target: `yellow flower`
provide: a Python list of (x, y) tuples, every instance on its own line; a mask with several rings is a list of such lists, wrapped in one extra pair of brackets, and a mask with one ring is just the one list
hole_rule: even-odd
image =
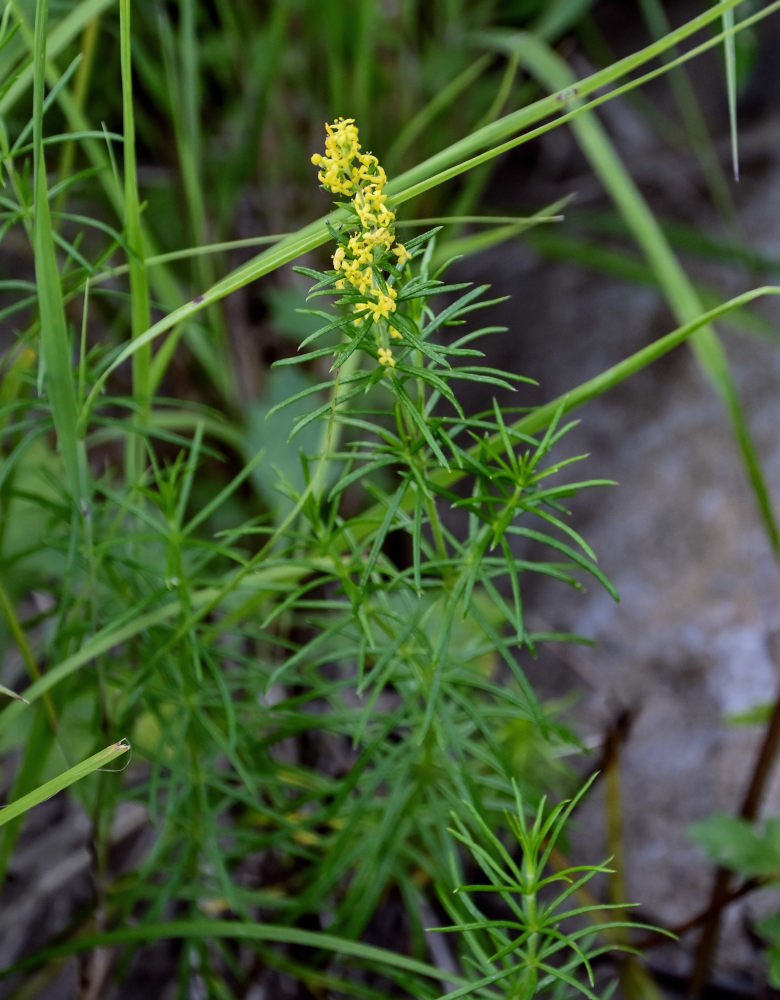
[[(387, 177), (374, 154), (362, 152), (354, 119), (339, 118), (326, 126), (325, 155), (315, 153), (311, 158), (312, 163), (320, 168), (318, 178), (323, 185), (334, 193), (349, 195), (360, 228), (350, 236), (346, 245), (339, 245), (332, 256), (333, 268), (340, 273), (334, 285), (340, 291), (355, 290), (361, 299), (353, 304), (355, 312), (364, 314), (353, 317), (353, 325), (359, 327), (367, 320), (374, 323), (386, 322), (396, 309), (397, 290), (391, 285), (386, 285), (380, 269), (387, 254), (392, 250), (398, 267), (403, 267), (411, 255), (401, 243), (394, 245), (395, 214), (387, 205), (387, 196), (383, 190)], [(389, 370), (396, 365), (391, 349), (382, 345), (378, 350), (379, 363)], [(402, 340), (403, 334), (388, 323), (390, 338)], [(387, 335), (379, 328), (376, 339)]]
[(351, 196), (354, 192), (356, 185), (352, 177), (352, 163), (360, 154), (360, 145), (358, 139), (358, 132), (353, 119), (338, 118), (331, 124), (326, 124), (325, 155), (315, 154), (310, 159), (314, 165), (322, 167), (318, 175), (320, 182), (327, 188), (335, 193)]
[(404, 245), (399, 243), (393, 248), (393, 252), (398, 258), (397, 265), (401, 269), (410, 258), (412, 256), (407, 250)]
[(371, 309), (374, 322), (378, 322), (381, 319), (386, 319), (391, 312), (395, 310), (395, 303), (393, 299), (380, 293), (379, 301), (368, 303)]

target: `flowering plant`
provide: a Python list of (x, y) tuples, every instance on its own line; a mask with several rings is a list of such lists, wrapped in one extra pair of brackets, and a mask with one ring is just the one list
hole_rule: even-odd
[[(524, 592), (539, 574), (578, 588), (592, 579), (614, 592), (567, 516), (567, 497), (596, 481), (570, 482), (562, 415), (616, 385), (690, 337), (728, 407), (760, 507), (771, 529), (773, 515), (725, 359), (709, 323), (771, 290), (757, 289), (706, 313), (591, 111), (650, 77), (642, 74), (665, 52), (683, 59), (720, 41), (715, 37), (685, 53), (680, 45), (743, 1), (726, 0), (665, 38), (575, 83), (550, 41), (572, 29), (572, 4), (532, 0), (524, 18), (531, 31), (484, 32), (492, 4), (425, 5), (419, 52), (407, 37), (421, 4), (118, 4), (101, 31), (107, 2), (37, 3), (7, 4), (0, 22), (0, 142), (5, 180), (1, 232), (10, 250), (2, 306), (7, 343), (0, 368), (3, 684), (2, 730), (11, 804), (0, 817), (0, 879), (32, 852), (15, 850), (26, 808), (89, 820), (91, 915), (77, 891), (35, 885), (35, 931), (0, 977), (40, 966), (32, 982), (7, 984), (15, 996), (73, 973), (60, 959), (86, 951), (84, 991), (110, 993), (130, 966), (133, 991), (155, 954), (170, 956), (157, 992), (212, 995), (396, 997), (529, 996), (588, 981), (588, 935), (567, 931), (549, 898), (552, 828), (533, 807), (561, 776), (560, 757), (576, 746), (525, 676), (541, 641), (573, 637), (539, 631), (525, 613)], [(537, 220), (477, 216), (486, 167), (495, 157), (563, 123), (570, 124), (683, 325), (549, 403), (521, 410), (509, 405), (521, 375), (488, 366), (479, 348), (495, 327), (473, 328), (488, 287), (446, 282), (440, 259), (513, 239)], [(349, 117), (331, 123), (314, 164), (339, 207), (330, 220), (290, 218), (275, 201), (311, 171), (291, 121), (340, 105), (348, 93), (362, 122), (371, 114), (392, 141), (383, 164), (417, 159), (391, 183)], [(327, 242), (334, 241), (322, 270), (298, 268), (313, 281), (305, 327), (284, 308), (292, 287), (257, 290), (276, 334), (296, 334), (302, 350), (269, 374), (255, 338), (219, 304)], [(452, 221), (487, 226), (460, 239), (434, 230), (398, 240), (395, 210), (421, 192)], [(259, 233), (228, 244), (259, 169)], [(292, 423), (292, 448), (266, 418), (278, 400), (308, 407)], [(306, 41), (324, 86), (292, 78)], [(154, 181), (156, 148), (183, 196), (172, 200)], [(467, 852), (488, 869), (489, 888), (473, 888)], [(440, 902), (458, 933), (430, 932)], [(139, 834), (129, 855), (116, 839), (129, 820)], [(260, 77), (230, 58), (264, 54)], [(130, 780), (104, 765), (127, 752)], [(496, 832), (516, 811), (516, 845)], [(549, 94), (525, 105), (530, 76)], [(510, 56), (493, 101), (497, 53)], [(506, 910), (497, 918), (483, 906), (485, 891)], [(464, 178), (454, 209), (445, 181)], [(69, 803), (43, 801), (74, 783)], [(453, 44), (442, 61), (436, 48), (445, 32)], [(91, 130), (104, 116), (120, 131)], [(133, 99), (137, 82), (155, 100)], [(461, 115), (445, 113), (464, 95)], [(8, 914), (19, 901), (9, 884)]]
[[(330, 270), (296, 269), (316, 281), (309, 296), (337, 295), (336, 312), (307, 309), (324, 322), (303, 344), (324, 343), (276, 364), (317, 366), (324, 358), (333, 362), (329, 376), (283, 402), (326, 396), (297, 419), (291, 436), (317, 420), (327, 421), (317, 469), (327, 466), (327, 476), (312, 475), (303, 493), (292, 493), (299, 521), (287, 531), (289, 549), (279, 556), (287, 567), (313, 539), (325, 562), (305, 558), (305, 583), (284, 602), (288, 611), (316, 590), (324, 595), (311, 637), (295, 647), (274, 674), (275, 681), (292, 679), (303, 663), (319, 662), (348, 636), (353, 653), (339, 655), (357, 663), (357, 690), (368, 698), (359, 734), (376, 719), (371, 710), (384, 691), (403, 698), (406, 729), (440, 758), (447, 759), (448, 730), (477, 679), (474, 662), (487, 654), (491, 679), (506, 669), (515, 680), (512, 708), (550, 728), (518, 661), (517, 646), (533, 649), (544, 636), (526, 628), (521, 593), (527, 573), (542, 573), (579, 587), (578, 572), (588, 573), (615, 594), (586, 543), (563, 519), (562, 499), (601, 480), (551, 483), (571, 460), (548, 460), (569, 427), (559, 425), (559, 413), (539, 438), (512, 428), (495, 400), (487, 410), (467, 415), (453, 389), (454, 380), (464, 379), (496, 391), (511, 391), (522, 376), (480, 364), (475, 341), (498, 330), (493, 326), (462, 333), (445, 344), (435, 340), (447, 327), (457, 328), (483, 304), (486, 287), (444, 283), (431, 268), (436, 234), (427, 232), (395, 245), (395, 220), (384, 198), (385, 173), (372, 154), (362, 154), (354, 121), (341, 118), (327, 127), (326, 156), (314, 155), (322, 181), (339, 194), (351, 194), (354, 213), (341, 229), (330, 227), (337, 245)], [(553, 559), (521, 559), (512, 545), (526, 540), (548, 546)], [(387, 553), (390, 538), (408, 540), (408, 564), (399, 566)], [(491, 680), (488, 684), (499, 715), (508, 705)], [(438, 312), (433, 300), (444, 291), (457, 294)], [(399, 354), (388, 357), (384, 337), (392, 337)], [(510, 745), (517, 728), (507, 720), (505, 735)]]
[[(397, 365), (387, 338), (402, 339), (402, 333), (392, 320), (398, 294), (393, 282), (400, 278), (400, 270), (411, 256), (403, 244), (395, 243), (395, 215), (387, 205), (387, 196), (383, 191), (386, 180), (386, 173), (372, 153), (362, 153), (354, 120), (339, 118), (327, 126), (326, 153), (312, 155), (312, 163), (321, 166), (318, 176), (324, 187), (335, 194), (344, 194), (352, 198), (351, 206), (360, 227), (345, 240), (340, 240), (332, 259), (334, 270), (343, 275), (335, 280), (335, 289), (347, 293), (355, 311), (354, 324), (359, 327), (367, 320), (375, 325), (378, 361), (389, 369)], [(390, 251), (396, 257), (395, 266), (388, 263)]]
[[(396, 289), (382, 277), (381, 270), (390, 250), (397, 257), (396, 265), (400, 269), (411, 256), (401, 243), (394, 244), (395, 214), (387, 205), (387, 196), (383, 191), (386, 180), (386, 173), (372, 153), (362, 153), (354, 120), (340, 118), (327, 126), (326, 155), (313, 154), (312, 163), (323, 166), (317, 176), (325, 188), (336, 194), (345, 194), (351, 197), (353, 211), (361, 227), (344, 243), (340, 243), (333, 257), (333, 267), (344, 275), (335, 282), (338, 290), (354, 289), (367, 300), (356, 305), (358, 310), (365, 309), (376, 324), (381, 319), (388, 319), (395, 310)], [(384, 364), (392, 364), (392, 354), (385, 350), (388, 361), (380, 358)], [(403, 335), (391, 325), (391, 336), (399, 338)], [(364, 314), (356, 317), (354, 322), (359, 325), (363, 322)]]

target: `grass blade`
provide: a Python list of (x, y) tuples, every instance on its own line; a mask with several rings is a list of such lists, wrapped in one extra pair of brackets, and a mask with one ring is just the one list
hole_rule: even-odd
[(116, 758), (130, 750), (130, 745), (125, 739), (108, 747), (48, 781), (32, 791), (4, 807), (0, 812), (0, 827), (95, 771), (104, 767)]
[(734, 9), (724, 10), (722, 18), (724, 32), (726, 36), (724, 40), (724, 49), (731, 148), (733, 176), (735, 181), (739, 181), (738, 136), (737, 131), (737, 94), (735, 40), (734, 36), (735, 18)]
[(34, 144), (34, 225), (33, 236), (36, 279), (40, 320), (41, 375), (51, 405), (57, 439), (72, 497), (77, 506), (84, 493), (77, 440), (77, 407), (62, 289), (56, 259), (49, 204), (43, 141), (43, 114), (45, 91), (47, 0), (38, 0), (36, 7), (34, 50), (33, 140)]
[[(120, 0), (120, 62), (122, 85), (125, 220), (131, 300), (131, 335), (134, 340), (150, 326), (150, 308), (137, 178), (135, 147), (135, 127), (133, 103), (130, 18), (130, 0)], [(133, 354), (132, 363), (133, 394), (140, 406), (139, 420), (144, 423), (150, 407), (150, 378), (151, 348), (148, 344)], [(128, 442), (129, 478), (135, 481), (141, 458), (141, 441), (130, 438)]]
[[(442, 970), (421, 961), (378, 947), (323, 933), (276, 925), (251, 922), (198, 920), (200, 921), (174, 921), (167, 923), (146, 923), (134, 926), (129, 925), (115, 931), (85, 936), (44, 950), (0, 971), (0, 978), (36, 965), (44, 961), (101, 947), (120, 946), (124, 944), (175, 939), (191, 940), (235, 940), (281, 943), (330, 951), (343, 958), (347, 956), (378, 965), (387, 972), (403, 971), (438, 980), (443, 976)], [(462, 982), (462, 978), (447, 970), (447, 981)]]

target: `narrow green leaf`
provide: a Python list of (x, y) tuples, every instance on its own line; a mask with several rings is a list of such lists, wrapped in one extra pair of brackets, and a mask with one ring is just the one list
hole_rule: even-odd
[(370, 577), (385, 541), (387, 535), (390, 530), (407, 489), (407, 482), (403, 481), (395, 491), (388, 501), (384, 517), (376, 532), (369, 555), (365, 564), (359, 585), (358, 600), (362, 600)]
[(40, 319), (41, 367), (42, 382), (51, 404), (58, 444), (65, 468), (70, 494), (78, 507), (83, 493), (82, 472), (77, 441), (77, 407), (69, 341), (60, 277), (56, 260), (48, 196), (43, 140), (43, 119), (44, 107), (48, 3), (44, 0), (37, 0), (36, 9), (34, 51), (33, 135), (34, 151), (34, 257)]
[(732, 165), (734, 179), (737, 183), (739, 179), (738, 137), (737, 128), (737, 89), (735, 43), (734, 31), (735, 23), (735, 13), (733, 9), (724, 10), (722, 22), (724, 31), (724, 48), (729, 119)]
[[(138, 191), (135, 149), (135, 125), (132, 82), (130, 0), (120, 0), (119, 9), (120, 31), (120, 64), (122, 89), (125, 222), (129, 255), (128, 262), (131, 296), (131, 337), (137, 339), (150, 325), (150, 303), (145, 261), (145, 252)], [(150, 405), (151, 391), (150, 375), (151, 345), (146, 344), (132, 356), (133, 392), (142, 407), (143, 416), (147, 413)]]
[[(327, 934), (290, 927), (253, 922), (200, 920), (127, 925), (118, 930), (96, 934), (85, 935), (68, 942), (45, 949), (0, 971), (0, 978), (59, 957), (67, 956), (102, 947), (110, 947), (154, 941), (180, 939), (193, 941), (226, 940), (282, 943), (332, 952), (343, 957), (348, 956), (377, 965), (390, 974), (396, 971), (410, 972), (435, 980), (441, 980), (443, 975), (441, 970), (429, 964), (398, 954), (393, 951)], [(461, 977), (448, 971), (445, 976), (449, 981), (461, 982)]]
[(34, 790), (2, 808), (0, 812), (0, 827), (95, 771), (104, 767), (116, 758), (130, 750), (130, 745), (125, 739), (108, 747), (43, 784)]
[(29, 703), (26, 698), (18, 694), (9, 688), (2, 684), (0, 684), (0, 693), (10, 698), (18, 700), (26, 704), (30, 704)]

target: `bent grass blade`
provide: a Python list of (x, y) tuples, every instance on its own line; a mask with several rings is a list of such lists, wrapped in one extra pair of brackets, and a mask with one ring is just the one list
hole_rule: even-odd
[(20, 798), (0, 809), (0, 826), (4, 825), (78, 781), (100, 769), (131, 749), (127, 740), (120, 740), (55, 777)]

